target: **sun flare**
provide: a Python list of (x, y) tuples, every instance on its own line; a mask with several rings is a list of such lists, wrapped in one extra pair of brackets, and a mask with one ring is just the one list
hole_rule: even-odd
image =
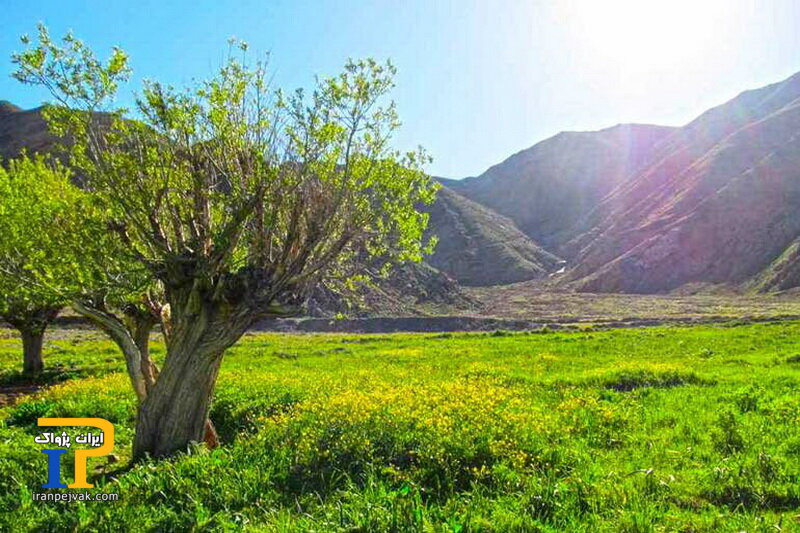
[(715, 59), (708, 55), (719, 48), (713, 45), (724, 37), (731, 26), (738, 23), (730, 17), (723, 0), (705, 0), (701, 1), (685, 0), (663, 1), (643, 0), (620, 0), (592, 1), (570, 1), (559, 4), (560, 16), (576, 41), (581, 43), (582, 52), (591, 57), (595, 61), (629, 71), (646, 71), (693, 63), (698, 64)]

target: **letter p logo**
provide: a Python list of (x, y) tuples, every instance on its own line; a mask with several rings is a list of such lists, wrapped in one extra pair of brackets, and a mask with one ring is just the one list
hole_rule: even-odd
[[(103, 445), (93, 449), (80, 449), (75, 451), (75, 482), (68, 485), (69, 488), (91, 488), (95, 486), (88, 483), (86, 478), (87, 458), (104, 456), (113, 450), (114, 436), (114, 429), (112, 424), (106, 420), (98, 418), (38, 418), (38, 426), (89, 426), (97, 428), (103, 431)], [(61, 456), (68, 450), (58, 449), (47, 449), (41, 451), (48, 456), (48, 481), (41, 488), (65, 488), (68, 487), (61, 482), (60, 476)]]

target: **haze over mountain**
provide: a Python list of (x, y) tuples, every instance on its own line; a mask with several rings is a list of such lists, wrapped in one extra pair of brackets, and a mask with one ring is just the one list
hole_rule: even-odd
[(614, 292), (664, 292), (694, 282), (739, 284), (764, 290), (794, 287), (800, 282), (800, 73), (779, 83), (743, 93), (680, 128), (640, 125), (620, 125), (597, 132), (563, 132), (515, 155), (478, 176), (460, 181), (442, 180), (450, 188), (511, 218), (527, 235), (569, 262), (566, 274), (557, 278), (565, 285), (581, 291)]
[(460, 180), (441, 180), (444, 184), (463, 195), (512, 219), (522, 231), (542, 245), (554, 249), (574, 236), (573, 232), (578, 221), (597, 205), (603, 197), (629, 177), (631, 173), (650, 160), (657, 145), (673, 132), (675, 128), (638, 124), (626, 124), (592, 132), (562, 132), (512, 156), (477, 177)]
[(574, 265), (567, 277), (577, 289), (593, 291), (648, 292), (670, 290), (689, 282), (744, 283), (758, 276), (761, 288), (787, 288), (787, 281), (797, 275), (786, 270), (785, 261), (780, 275), (770, 276), (770, 267), (800, 235), (800, 78), (799, 74), (782, 82), (744, 93), (725, 104), (710, 110), (674, 133), (658, 147), (649, 163), (603, 199), (582, 224), (586, 232), (562, 248)]

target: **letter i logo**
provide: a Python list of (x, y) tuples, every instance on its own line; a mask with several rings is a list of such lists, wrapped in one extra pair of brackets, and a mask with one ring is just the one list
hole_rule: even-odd
[(42, 488), (67, 488), (67, 485), (62, 483), (60, 474), (61, 456), (67, 452), (67, 450), (61, 449), (45, 449), (41, 452), (48, 456), (48, 479), (47, 483), (42, 485)]

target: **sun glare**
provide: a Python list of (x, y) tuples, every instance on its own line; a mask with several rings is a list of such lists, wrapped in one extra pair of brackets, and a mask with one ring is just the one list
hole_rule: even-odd
[(664, 1), (642, 0), (590, 0), (586, 1), (566, 1), (559, 4), (559, 19), (572, 34), (572, 41), (580, 43), (581, 53), (599, 62), (611, 64), (618, 68), (631, 72), (669, 68), (675, 66), (685, 67), (714, 59), (708, 55), (720, 48), (713, 44), (721, 40), (736, 21), (729, 4), (722, 0), (680, 0)]

